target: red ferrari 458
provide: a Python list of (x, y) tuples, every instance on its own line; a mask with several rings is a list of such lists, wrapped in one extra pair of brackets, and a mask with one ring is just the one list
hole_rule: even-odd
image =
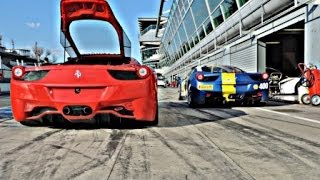
[[(156, 125), (158, 121), (157, 86), (156, 78), (152, 69), (139, 63), (129, 55), (131, 44), (121, 26), (115, 17), (108, 3), (103, 0), (61, 0), (61, 43), (69, 54), (68, 61), (60, 64), (46, 64), (31, 66), (16, 66), (12, 69), (11, 92), (11, 102), (14, 119), (25, 125), (32, 125), (36, 123), (50, 122), (54, 125), (62, 121), (77, 122), (101, 122), (108, 121), (112, 118), (122, 118), (145, 122), (151, 125)], [(76, 30), (74, 36), (71, 32), (70, 27), (74, 22), (82, 21), (95, 20), (110, 25), (116, 33), (119, 49), (119, 53), (100, 52), (89, 53), (85, 53), (87, 43), (80, 49), (76, 43), (78, 39)], [(90, 36), (96, 36), (94, 29), (91, 31), (87, 30), (86, 38), (91, 41)], [(95, 44), (105, 43), (108, 45), (109, 39), (104, 40), (100, 37), (100, 41)]]

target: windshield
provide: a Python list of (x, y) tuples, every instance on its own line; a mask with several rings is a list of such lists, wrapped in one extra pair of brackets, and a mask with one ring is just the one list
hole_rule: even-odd
[(244, 73), (246, 72), (241, 69), (233, 66), (220, 66), (222, 67), (218, 66), (203, 66), (202, 68), (201, 66), (201, 70), (204, 72), (219, 73), (223, 72), (221, 73)]
[(236, 73), (244, 73), (246, 72), (241, 69), (233, 66), (224, 66), (221, 68), (225, 71), (223, 72)]
[(120, 46), (117, 33), (113, 26), (109, 23), (104, 21), (96, 20), (78, 20), (80, 21), (75, 21), (71, 23), (70, 28), (70, 33), (73, 40), (81, 55), (82, 54), (120, 54)]

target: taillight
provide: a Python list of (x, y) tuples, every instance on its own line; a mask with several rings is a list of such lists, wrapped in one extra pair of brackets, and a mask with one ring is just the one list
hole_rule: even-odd
[(136, 80), (140, 79), (137, 74), (136, 71), (130, 71), (114, 70), (108, 70), (109, 74), (114, 78), (118, 80)]
[(204, 79), (204, 75), (202, 73), (198, 73), (196, 74), (196, 78), (198, 81), (202, 81)]
[(22, 78), (25, 74), (25, 67), (21, 66), (15, 66), (12, 70), (12, 72), (13, 78), (18, 80)]
[(148, 67), (146, 66), (142, 66), (138, 68), (137, 71), (137, 75), (141, 78), (143, 79), (148, 77), (150, 73), (150, 71)]
[(263, 73), (262, 75), (262, 79), (265, 80), (267, 80), (269, 77), (268, 73)]

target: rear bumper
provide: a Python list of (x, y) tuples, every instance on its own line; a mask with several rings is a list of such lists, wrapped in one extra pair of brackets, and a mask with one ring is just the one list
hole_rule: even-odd
[[(140, 121), (152, 121), (155, 119), (157, 104), (157, 93), (154, 84), (150, 81), (146, 81), (135, 83), (124, 83), (110, 86), (90, 87), (80, 87), (81, 92), (78, 94), (75, 93), (75, 87), (60, 88), (64, 86), (62, 85), (55, 87), (44, 84), (26, 83), (13, 80), (11, 84), (11, 100), (13, 115), (17, 121), (38, 120), (48, 115), (61, 115), (66, 119), (70, 121), (77, 121), (90, 120), (100, 114), (112, 114), (118, 117), (132, 119)], [(86, 107), (90, 109), (89, 113), (85, 113), (81, 110)], [(67, 114), (65, 108), (69, 107), (72, 112)]]
[(240, 91), (235, 93), (218, 91), (204, 91), (196, 89), (192, 90), (194, 91), (196, 96), (195, 101), (199, 104), (203, 104), (207, 102), (208, 101), (224, 101), (231, 102), (238, 101), (236, 102), (250, 101), (254, 101), (267, 102), (269, 99), (268, 94), (268, 90), (264, 90), (246, 91), (247, 92)]
[[(197, 93), (199, 97), (198, 100), (200, 102), (205, 102), (205, 99), (217, 99), (229, 101), (258, 101), (265, 102), (269, 100), (268, 93), (269, 95), (269, 85), (267, 81), (263, 81), (259, 82), (245, 82), (234, 84), (209, 83), (203, 82), (198, 82), (196, 85), (198, 86), (193, 88)], [(201, 88), (206, 88), (204, 89), (199, 89)]]

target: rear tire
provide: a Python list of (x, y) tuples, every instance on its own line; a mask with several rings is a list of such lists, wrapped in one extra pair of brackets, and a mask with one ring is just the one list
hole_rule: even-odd
[(194, 108), (195, 106), (195, 104), (193, 100), (192, 93), (190, 92), (188, 92), (188, 105), (190, 108)]
[(313, 106), (319, 106), (320, 104), (320, 96), (318, 95), (313, 95), (311, 98), (311, 102)]
[(310, 94), (304, 94), (303, 96), (302, 94), (301, 101), (302, 103), (306, 105), (309, 105), (311, 103), (311, 99), (309, 95)]
[(19, 123), (25, 126), (32, 127), (40, 127), (44, 125), (39, 121), (27, 120), (29, 121), (22, 121)]
[(52, 126), (55, 128), (66, 128), (71, 127), (72, 123), (67, 120), (61, 115), (55, 115), (57, 116), (53, 116), (52, 119)]
[(266, 105), (268, 103), (259, 101), (254, 101), (253, 104), (255, 106), (261, 107)]
[(188, 100), (188, 105), (190, 108), (194, 108), (198, 105), (194, 102), (192, 93), (191, 89), (191, 85), (189, 85), (187, 98)]
[(155, 119), (152, 121), (144, 123), (148, 126), (157, 126), (159, 122), (159, 114), (158, 116), (159, 112), (158, 105), (157, 103), (156, 114), (155, 115)]

